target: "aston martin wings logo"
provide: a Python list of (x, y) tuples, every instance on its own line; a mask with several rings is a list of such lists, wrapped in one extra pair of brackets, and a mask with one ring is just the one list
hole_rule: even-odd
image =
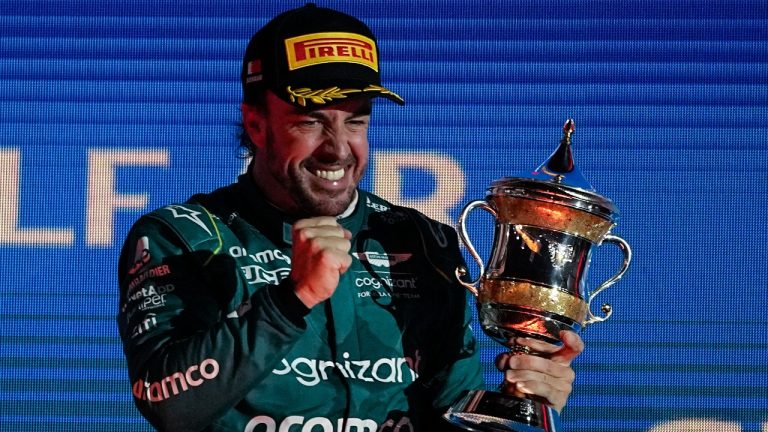
[(363, 252), (359, 253), (352, 253), (359, 261), (367, 262), (376, 267), (384, 267), (388, 268), (397, 264), (407, 261), (412, 257), (412, 253), (399, 253), (387, 254), (375, 252)]

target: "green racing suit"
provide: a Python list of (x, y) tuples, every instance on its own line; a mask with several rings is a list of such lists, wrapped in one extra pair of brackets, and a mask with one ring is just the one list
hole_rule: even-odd
[(158, 430), (275, 432), (281, 431), (436, 431), (440, 415), (464, 390), (482, 387), (482, 373), (475, 340), (470, 327), (471, 312), (465, 289), (455, 280), (454, 270), (463, 263), (454, 230), (411, 209), (397, 206), (359, 189), (354, 210), (337, 221), (352, 232), (352, 262), (331, 298), (309, 310), (298, 300), (290, 285), (292, 219), (268, 203), (250, 177), (244, 174), (233, 184), (207, 194), (194, 195), (187, 203), (166, 206), (141, 217), (129, 232), (119, 260), (120, 304), (118, 320), (134, 400), (140, 412)]

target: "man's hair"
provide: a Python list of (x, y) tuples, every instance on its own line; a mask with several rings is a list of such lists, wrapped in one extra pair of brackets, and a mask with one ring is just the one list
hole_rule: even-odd
[[(247, 159), (254, 157), (256, 152), (255, 149), (255, 145), (250, 138), (245, 128), (244, 124), (241, 120), (238, 124), (238, 158)], [(256, 107), (264, 112), (267, 112), (266, 94), (266, 90), (262, 90), (257, 94), (252, 103), (248, 103), (248, 105)]]

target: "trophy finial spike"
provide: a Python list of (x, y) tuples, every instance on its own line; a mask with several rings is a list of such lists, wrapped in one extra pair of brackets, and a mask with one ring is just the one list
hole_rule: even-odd
[(575, 131), (575, 123), (573, 119), (569, 117), (565, 123), (563, 127), (563, 131), (564, 135), (563, 139), (567, 140), (570, 145), (571, 138), (571, 136)]
[(571, 145), (572, 141), (572, 137), (575, 131), (575, 123), (573, 118), (568, 118), (563, 127), (563, 136), (556, 149), (532, 174), (531, 178), (565, 185), (590, 191), (594, 191), (594, 189), (580, 171), (575, 163)]
[(563, 137), (560, 142), (559, 146), (546, 163), (546, 167), (549, 172), (556, 174), (564, 174), (572, 172), (575, 167), (571, 146), (571, 137), (575, 129), (575, 124), (573, 120), (569, 118), (563, 126)]

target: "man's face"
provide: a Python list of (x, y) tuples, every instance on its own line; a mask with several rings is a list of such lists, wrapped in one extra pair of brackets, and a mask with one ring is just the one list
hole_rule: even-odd
[(335, 216), (343, 212), (349, 205), (354, 196), (355, 190), (366, 169), (368, 158), (368, 142), (367, 135), (371, 111), (371, 100), (367, 97), (353, 98), (327, 107), (309, 108), (296, 107), (283, 101), (268, 91), (264, 110), (243, 105), (243, 117), (246, 130), (256, 146), (252, 175), (270, 201), (285, 211), (298, 216)]

